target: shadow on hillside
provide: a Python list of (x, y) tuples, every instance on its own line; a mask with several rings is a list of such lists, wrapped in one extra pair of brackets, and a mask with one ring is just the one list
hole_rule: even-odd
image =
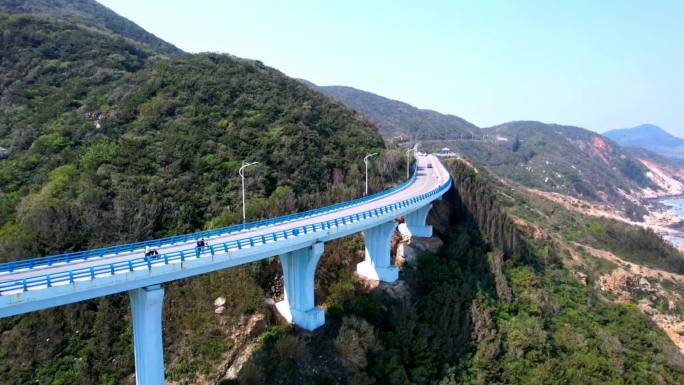
[(482, 290), (494, 292), (497, 284), (485, 254), (488, 250), (472, 220), (466, 216), (457, 217), (453, 208), (454, 194), (452, 189), (441, 202), (436, 202), (429, 221), (445, 243), (437, 253), (420, 252), (416, 261), (403, 267), (399, 283), (370, 285), (354, 276), (354, 267), (362, 259), (363, 241), (359, 235), (329, 243), (317, 271), (317, 302), (326, 308), (326, 324), (312, 333), (278, 323), (274, 313), (266, 331), (256, 338), (258, 347), (243, 365), (236, 380), (224, 380), (218, 384), (379, 384), (391, 377), (400, 382), (402, 377), (411, 381), (439, 379), (447, 362), (452, 365), (472, 349), (471, 340), (475, 332), (472, 317), (473, 305)]

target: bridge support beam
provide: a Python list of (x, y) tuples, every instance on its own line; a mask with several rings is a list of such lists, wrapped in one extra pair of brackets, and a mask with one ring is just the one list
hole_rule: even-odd
[(275, 304), (278, 312), (288, 321), (310, 331), (322, 326), (325, 322), (325, 315), (322, 309), (315, 306), (314, 285), (315, 274), (317, 266), (324, 249), (324, 243), (318, 242), (309, 247), (293, 251), (280, 256), (283, 271), (284, 285), (284, 300)]
[(164, 289), (158, 285), (133, 290), (129, 292), (132, 312), (136, 381), (137, 385), (165, 385), (162, 334), (162, 312)]
[(432, 207), (431, 203), (427, 205), (422, 207), (417, 210), (406, 215), (405, 218), (407, 227), (412, 236), (421, 237), (432, 237), (432, 226), (427, 225), (427, 215)]
[(398, 267), (391, 265), (391, 240), (397, 226), (396, 221), (392, 221), (373, 227), (364, 231), (365, 253), (365, 260), (357, 265), (357, 273), (365, 278), (391, 283), (395, 282), (398, 278)]

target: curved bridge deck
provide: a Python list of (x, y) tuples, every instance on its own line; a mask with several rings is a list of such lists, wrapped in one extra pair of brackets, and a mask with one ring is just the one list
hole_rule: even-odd
[[(442, 196), (451, 186), (451, 179), (446, 169), (435, 156), (417, 156), (414, 175), (404, 184), (375, 195), (302, 213), (226, 228), (92, 250), (0, 264), (0, 318), (67, 304), (116, 293), (128, 292), (131, 300), (136, 376), (137, 385), (164, 385), (164, 372), (162, 330), (163, 283), (236, 266), (279, 255), (283, 269), (284, 299), (275, 306), (285, 319), (305, 329), (314, 330), (325, 323), (324, 311), (315, 306), (314, 285), (316, 268), (327, 241), (360, 232), (364, 234), (365, 260), (357, 265), (358, 274), (373, 279), (393, 283), (398, 277), (398, 268), (391, 264), (390, 248), (392, 236), (397, 228), (396, 218), (402, 215), (405, 219), (403, 230), (415, 236), (430, 236), (433, 231), (426, 221), (432, 202)], [(159, 254), (154, 257), (145, 256), (145, 248), (149, 246), (156, 248)], [(195, 242), (202, 237), (209, 245), (198, 249)]]
[[(249, 224), (242, 231), (242, 226), (232, 226), (228, 228), (96, 250), (85, 253), (75, 253), (35, 259), (0, 265), (0, 317), (51, 307), (188, 277), (251, 262), (305, 247), (317, 242), (324, 242), (362, 231), (425, 206), (443, 194), (450, 184), (450, 177), (439, 160), (432, 156), (419, 156), (415, 173), (411, 180), (397, 188), (360, 200), (303, 213)], [(145, 245), (152, 245), (160, 254), (154, 258), (144, 257)], [(209, 245), (200, 251), (194, 245), (201, 236)]]

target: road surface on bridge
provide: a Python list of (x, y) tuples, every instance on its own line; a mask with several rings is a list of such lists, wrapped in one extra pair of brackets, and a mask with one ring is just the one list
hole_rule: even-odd
[[(431, 155), (421, 155), (416, 157), (417, 167), (417, 173), (415, 181), (405, 188), (394, 193), (355, 205), (307, 217), (257, 228), (205, 238), (209, 245), (255, 236), (266, 235), (278, 231), (321, 222), (381, 207), (420, 195), (429, 192), (447, 181), (450, 177), (437, 158)], [(60, 262), (53, 265), (0, 273), (0, 283), (38, 276), (60, 273), (71, 270), (130, 260), (144, 257), (144, 250), (107, 255), (86, 260), (74, 260), (70, 262)], [(187, 242), (180, 242), (173, 244), (165, 245), (156, 248), (160, 255), (176, 251), (193, 249), (197, 242), (193, 239)], [(429, 168), (428, 165), (435, 165)]]

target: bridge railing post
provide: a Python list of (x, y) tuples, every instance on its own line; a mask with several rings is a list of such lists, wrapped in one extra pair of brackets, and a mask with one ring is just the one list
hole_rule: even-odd
[(136, 385), (165, 385), (162, 334), (162, 313), (164, 290), (160, 285), (147, 287), (133, 290), (129, 292), (132, 314), (136, 379)]

